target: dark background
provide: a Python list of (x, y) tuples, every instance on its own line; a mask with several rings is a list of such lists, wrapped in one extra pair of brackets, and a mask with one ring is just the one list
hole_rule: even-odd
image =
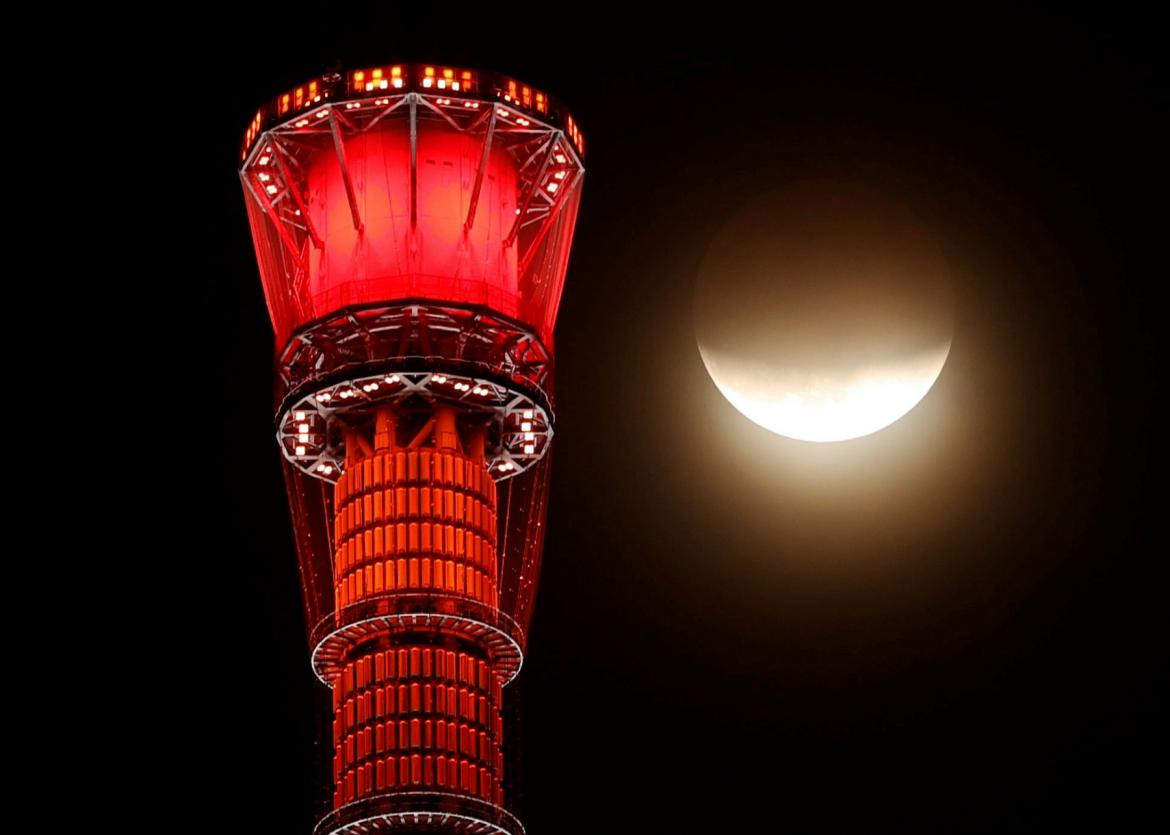
[[(182, 714), (183, 763), (162, 800), (226, 831), (309, 832), (315, 820), (314, 698), (292, 542), (271, 421), (271, 338), (235, 169), (239, 139), (258, 102), (329, 68), (414, 60), (493, 69), (540, 86), (567, 102), (589, 141), (584, 196), (557, 332), (558, 406), (549, 533), (528, 658), (513, 698), (522, 705), (523, 782), (513, 790), (529, 832), (788, 831), (964, 832), (1045, 831), (1075, 824), (1127, 829), (1153, 808), (1157, 767), (1155, 671), (1163, 654), (1154, 633), (1164, 592), (1157, 580), (1154, 413), (1161, 394), (1150, 287), (1166, 272), (1151, 256), (1158, 205), (1151, 44), (1140, 22), (953, 9), (928, 14), (831, 11), (822, 18), (707, 7), (693, 20), (634, 24), (626, 13), (585, 8), (576, 17), (524, 7), (404, 15), (402, 8), (362, 4), (183, 18), (169, 25), (198, 51), (168, 59), (197, 91), (185, 138), (184, 242), (175, 283), (198, 287), (192, 311), (190, 382), (206, 403), (207, 466), (182, 476), (193, 506), (170, 565), (192, 615), (164, 635)], [(737, 415), (710, 383), (693, 342), (690, 295), (698, 264), (718, 226), (757, 191), (815, 174), (878, 187), (927, 218), (953, 267), (959, 303), (949, 364), (923, 404), (883, 433), (845, 444), (807, 446), (772, 435)]]

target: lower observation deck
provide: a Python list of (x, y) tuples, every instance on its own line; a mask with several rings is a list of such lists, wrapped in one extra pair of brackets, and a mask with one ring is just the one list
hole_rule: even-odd
[(542, 458), (551, 443), (553, 418), (546, 388), (550, 385), (551, 363), (547, 350), (535, 335), (517, 323), (485, 309), (412, 301), (393, 304), (346, 308), (297, 332), (280, 357), (281, 401), (277, 418), (277, 439), (286, 458), (305, 474), (333, 483), (344, 472), (346, 457), (344, 428), (352, 417), (380, 406), (408, 406), (411, 402), (450, 403), (466, 413), (481, 414), (488, 422), (487, 468), (496, 481), (520, 474)]

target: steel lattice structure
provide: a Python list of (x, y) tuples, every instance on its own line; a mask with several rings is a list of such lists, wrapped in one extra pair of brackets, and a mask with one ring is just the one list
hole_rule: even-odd
[(400, 64), (328, 75), (283, 94), (261, 108), (246, 132), (239, 171), (276, 344), (276, 435), (283, 457), (308, 619), (313, 671), (333, 691), (333, 785), (319, 834), (427, 831), (519, 835), (524, 828), (508, 807), (500, 710), (503, 689), (520, 671), (541, 559), (553, 425), (553, 333), (583, 180), (584, 139), (569, 113), (541, 91), (502, 76), (446, 67)]

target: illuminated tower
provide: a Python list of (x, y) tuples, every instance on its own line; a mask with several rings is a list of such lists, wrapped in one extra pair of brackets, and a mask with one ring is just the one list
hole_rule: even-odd
[(523, 826), (506, 808), (500, 708), (502, 689), (520, 670), (540, 565), (552, 431), (552, 338), (582, 186), (584, 140), (568, 113), (544, 93), (496, 74), (401, 64), (325, 76), (265, 103), (246, 132), (240, 170), (262, 283), (276, 337), (276, 424), (297, 545), (314, 672), (332, 691), (332, 805), (316, 832), (434, 831), (520, 835)]

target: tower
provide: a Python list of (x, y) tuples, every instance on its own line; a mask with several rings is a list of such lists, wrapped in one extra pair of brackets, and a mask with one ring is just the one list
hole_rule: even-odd
[(501, 715), (502, 690), (520, 671), (540, 566), (552, 434), (553, 333), (582, 186), (584, 140), (571, 116), (544, 92), (499, 75), (437, 66), (395, 65), (330, 74), (280, 95), (260, 108), (244, 136), (240, 172), (263, 288), (276, 338), (275, 420), (297, 548), (314, 672), (332, 691), (332, 803), (316, 829), (318, 834), (425, 831), (519, 835), (524, 828), (507, 807)]

